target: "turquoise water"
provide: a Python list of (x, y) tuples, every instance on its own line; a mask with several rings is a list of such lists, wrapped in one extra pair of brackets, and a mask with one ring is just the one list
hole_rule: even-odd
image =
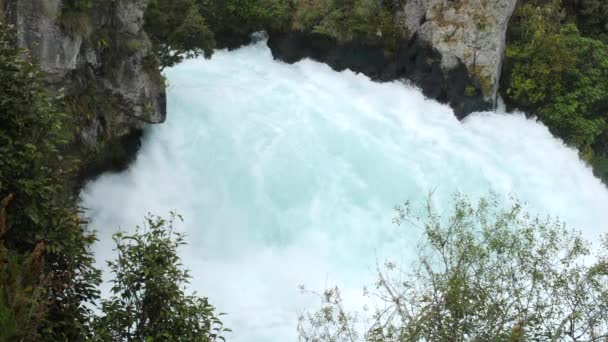
[(300, 283), (314, 290), (340, 284), (351, 307), (362, 306), (361, 288), (372, 281), (376, 260), (408, 261), (416, 242), (417, 232), (392, 225), (393, 207), (409, 199), (422, 202), (433, 191), (433, 203), (440, 212), (448, 209), (452, 192), (460, 191), (477, 198), (491, 191), (506, 195), (515, 194), (529, 204), (530, 211), (559, 217), (594, 239), (608, 224), (608, 192), (577, 157), (577, 153), (552, 136), (544, 126), (523, 116), (498, 113), (476, 113), (460, 124), (447, 106), (425, 99), (418, 90), (399, 82), (380, 84), (348, 71), (339, 73), (322, 64), (306, 60), (291, 66), (274, 60), (263, 42), (231, 52), (218, 51), (211, 60), (190, 60), (166, 72), (169, 82), (167, 123), (149, 128), (136, 162), (127, 172), (104, 175), (86, 187), (81, 196), (101, 240), (95, 251), (100, 258), (112, 257), (110, 236), (118, 227), (126, 229), (142, 223), (147, 212), (163, 215), (174, 209), (186, 218), (178, 228), (188, 234), (190, 245), (182, 251), (184, 261), (195, 277), (191, 288), (211, 298), (220, 311), (227, 312), (226, 324), (234, 330), (231, 341), (296, 341), (297, 314), (317, 303), (315, 298), (298, 293)]

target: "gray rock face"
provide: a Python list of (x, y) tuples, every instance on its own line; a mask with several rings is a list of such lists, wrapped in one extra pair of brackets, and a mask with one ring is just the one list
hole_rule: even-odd
[(112, 110), (96, 110), (92, 113), (81, 113), (86, 119), (80, 132), (80, 142), (92, 146), (128, 134), (131, 130), (141, 128), (147, 123), (163, 123), (166, 113), (165, 89), (158, 70), (146, 66), (146, 58), (150, 52), (151, 44), (143, 30), (144, 14), (149, 0), (122, 0), (110, 1), (95, 10), (95, 15), (86, 18), (86, 28), (78, 32), (66, 29), (62, 16), (63, 0), (0, 0), (0, 12), (9, 22), (17, 27), (19, 47), (29, 49), (39, 61), (42, 69), (47, 73), (50, 86), (56, 89), (64, 89), (66, 96), (78, 96), (86, 92), (87, 96), (94, 96), (99, 103), (107, 104)]
[[(285, 32), (270, 32), (268, 43), (274, 57), (289, 63), (293, 63), (304, 58), (310, 58), (326, 63), (336, 70), (348, 69), (363, 73), (376, 81), (388, 81), (406, 79), (421, 89), (425, 96), (451, 106), (457, 118), (462, 119), (472, 112), (488, 110), (495, 107), (504, 54), (506, 33), (508, 22), (513, 13), (517, 0), (401, 0), (403, 5), (393, 18), (397, 25), (405, 28), (406, 35), (396, 45), (389, 55), (383, 43), (344, 39), (339, 39), (336, 35), (292, 29)], [(320, 3), (325, 0), (311, 0), (312, 3)]]
[[(149, 0), (120, 0), (108, 1), (95, 10), (95, 16), (91, 19), (89, 32), (75, 33), (66, 29), (61, 17), (64, 0), (0, 0), (0, 13), (18, 28), (18, 45), (31, 50), (40, 61), (42, 69), (48, 73), (49, 83), (57, 88), (64, 88), (67, 95), (77, 95), (85, 91), (107, 99), (112, 105), (112, 115), (106, 110), (98, 110), (92, 118), (88, 115), (80, 133), (83, 143), (93, 146), (106, 137), (124, 136), (135, 128), (141, 128), (147, 123), (160, 123), (165, 120), (166, 106), (164, 85), (158, 70), (146, 66), (146, 58), (150, 51), (150, 42), (143, 30), (143, 17)], [(451, 103), (460, 117), (477, 108), (483, 108), (483, 103), (495, 103), (505, 47), (505, 37), (508, 22), (516, 5), (516, 0), (404, 0), (404, 8), (395, 18), (408, 29), (409, 40), (398, 56), (414, 61), (405, 66), (403, 61), (386, 61), (382, 55), (359, 66), (357, 61), (349, 64), (353, 49), (348, 47), (326, 58), (317, 58), (338, 66), (364, 70), (376, 64), (399, 70), (411, 68), (428, 69), (428, 75), (411, 69), (405, 75), (414, 76), (432, 98)], [(425, 51), (405, 51), (422, 47), (424, 42), (440, 55), (438, 63), (443, 75), (437, 75), (434, 64), (429, 66), (423, 63), (430, 55)], [(379, 68), (370, 71), (381, 79), (404, 76), (397, 72)], [(286, 55), (303, 48), (289, 45)], [(283, 39), (288, 43), (293, 37), (287, 36)], [(463, 74), (474, 81), (461, 79)], [(314, 51), (321, 55), (328, 51)], [(313, 43), (313, 47), (326, 45)], [(372, 54), (365, 49), (366, 56)], [(304, 50), (303, 55), (312, 53)]]
[(17, 38), (19, 47), (30, 49), (34, 55), (41, 61), (42, 70), (48, 73), (53, 82), (60, 82), (71, 71), (77, 68), (77, 62), (82, 43), (82, 37), (76, 37), (66, 36), (57, 24), (57, 18), (61, 10), (61, 0), (23, 0), (21, 1), (10, 1), (7, 12), (9, 21), (17, 27), (18, 33)]
[(418, 35), (422, 39), (430, 43), (442, 56), (442, 68), (449, 70), (461, 62), (468, 68), (470, 74), (477, 79), (481, 86), (484, 98), (490, 101), (496, 102), (498, 86), (505, 48), (505, 39), (508, 22), (514, 10), (517, 0), (407, 0), (403, 10), (398, 16), (406, 27), (410, 36)]
[[(117, 28), (114, 32), (114, 36), (122, 36), (128, 49), (133, 50), (118, 63), (112, 77), (107, 77), (102, 81), (105, 87), (115, 94), (119, 94), (126, 103), (127, 109), (131, 109), (127, 115), (136, 118), (141, 122), (152, 123), (161, 123), (165, 121), (166, 113), (166, 105), (164, 85), (161, 81), (160, 72), (156, 69), (151, 70), (145, 67), (145, 60), (151, 49), (151, 44), (143, 30), (145, 11), (149, 0), (129, 1), (115, 1), (115, 8), (111, 11), (114, 16), (112, 17), (113, 25)], [(106, 23), (99, 22), (100, 27)], [(105, 61), (111, 63), (117, 61)]]

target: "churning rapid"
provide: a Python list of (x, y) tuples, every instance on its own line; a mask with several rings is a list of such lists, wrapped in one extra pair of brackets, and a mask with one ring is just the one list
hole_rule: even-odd
[(448, 209), (452, 192), (460, 191), (473, 198), (493, 192), (506, 195), (514, 194), (529, 204), (529, 209), (543, 215), (558, 216), (590, 237), (596, 237), (608, 223), (608, 192), (572, 150), (551, 135), (544, 126), (519, 114), (475, 113), (460, 124), (447, 106), (425, 99), (418, 90), (398, 82), (380, 84), (348, 71), (337, 73), (325, 65), (307, 60), (291, 65), (274, 61), (267, 46), (262, 42), (230, 52), (218, 51), (211, 60), (190, 60), (166, 72), (169, 82), (168, 122), (149, 129), (136, 162), (124, 173), (104, 175), (87, 186), (81, 195), (93, 227), (101, 233), (96, 255), (104, 259), (112, 256), (111, 234), (118, 228), (127, 229), (141, 223), (148, 212), (165, 216), (174, 209), (186, 219), (178, 228), (187, 233), (190, 245), (182, 251), (185, 265), (193, 271), (192, 289), (209, 298), (219, 311), (226, 312), (225, 324), (236, 332), (229, 339), (241, 341), (296, 341), (297, 314), (319, 302), (313, 297), (300, 294), (298, 284), (315, 290), (339, 284), (348, 300), (358, 307), (362, 288), (372, 280), (377, 259), (407, 260), (414, 247), (416, 233), (391, 224), (394, 206), (409, 199), (423, 202), (431, 191), (434, 205), (441, 212)]

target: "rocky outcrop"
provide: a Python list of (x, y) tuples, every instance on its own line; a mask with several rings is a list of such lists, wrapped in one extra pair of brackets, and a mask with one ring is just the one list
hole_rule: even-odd
[(386, 55), (383, 45), (375, 44), (362, 44), (358, 42), (342, 42), (328, 36), (314, 33), (308, 34), (296, 31), (285, 33), (271, 33), (268, 40), (268, 44), (272, 51), (274, 57), (289, 63), (293, 63), (305, 58), (309, 58), (326, 63), (336, 70), (341, 71), (347, 69), (364, 74), (377, 81), (404, 80), (420, 88), (425, 96), (450, 105), (454, 110), (455, 115), (461, 119), (471, 112), (485, 110), (493, 107), (493, 103), (481, 96), (481, 86), (462, 62), (453, 67), (448, 69), (441, 68), (441, 56), (429, 43), (417, 38), (402, 41), (394, 54)]
[(29, 49), (38, 60), (43, 71), (48, 74), (50, 82), (55, 83), (62, 82), (68, 73), (76, 69), (78, 64), (78, 60), (84, 37), (66, 35), (58, 24), (57, 18), (61, 12), (61, 0), (26, 0), (24, 1), (9, 1), (6, 14), (10, 23), (16, 26), (18, 31), (17, 40), (19, 47)]
[[(166, 102), (162, 78), (149, 57), (151, 45), (143, 29), (143, 18), (149, 0), (128, 0), (96, 1), (90, 17), (66, 16), (65, 5), (68, 0), (0, 0), (0, 15), (18, 27), (18, 46), (30, 49), (40, 61), (42, 69), (47, 72), (50, 85), (73, 99), (71, 108), (81, 121), (78, 140), (82, 145), (97, 148), (102, 144), (127, 137), (148, 123), (164, 122)], [(425, 95), (451, 105), (460, 119), (472, 111), (488, 109), (495, 105), (505, 45), (506, 28), (517, 0), (404, 0), (394, 15), (395, 26), (404, 28), (403, 39), (388, 55), (381, 36), (378, 42), (341, 40), (326, 34), (299, 31), (295, 28), (269, 33), (268, 43), (275, 57), (290, 62), (309, 57), (325, 62), (338, 70), (349, 69), (365, 73), (376, 80), (406, 79), (421, 88)], [(217, 33), (216, 38), (220, 46), (235, 47), (249, 39), (247, 30), (236, 30), (237, 35)]]
[(398, 17), (405, 25), (410, 37), (417, 36), (431, 45), (441, 56), (441, 65), (443, 70), (450, 70), (455, 68), (461, 63), (465, 65), (471, 75), (480, 83), (484, 99), (495, 102), (497, 97), (498, 87), (505, 48), (505, 39), (508, 22), (515, 8), (516, 0), (408, 0)]
[(163, 123), (166, 115), (165, 89), (160, 73), (149, 57), (151, 44), (143, 29), (143, 20), (148, 0), (118, 0), (96, 3), (96, 7), (80, 11), (66, 12), (64, 0), (0, 0), (0, 12), (8, 22), (16, 26), (19, 47), (29, 49), (39, 62), (42, 70), (46, 72), (49, 86), (66, 97), (69, 112), (75, 115), (79, 127), (73, 148), (83, 156), (88, 174), (123, 165), (131, 158), (134, 151), (134, 139), (139, 139), (141, 130), (147, 123)]
[(405, 35), (394, 52), (387, 54), (380, 37), (379, 42), (344, 41), (324, 34), (294, 30), (286, 32), (270, 32), (269, 44), (275, 57), (290, 63), (309, 57), (328, 64), (337, 70), (349, 69), (364, 73), (375, 80), (384, 81), (406, 79), (421, 89), (426, 96), (451, 105), (457, 117), (462, 118), (474, 111), (491, 109), (495, 106), (505, 47), (505, 37), (508, 22), (514, 10), (516, 0), (404, 0), (402, 8), (393, 16), (396, 26), (405, 28)]

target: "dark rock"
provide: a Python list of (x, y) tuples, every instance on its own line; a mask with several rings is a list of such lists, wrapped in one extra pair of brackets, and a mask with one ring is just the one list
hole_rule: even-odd
[(128, 133), (113, 140), (105, 148), (105, 152), (90, 160), (80, 168), (77, 178), (74, 185), (74, 189), (81, 189), (87, 182), (96, 178), (106, 172), (120, 172), (126, 170), (131, 163), (135, 161), (138, 152), (140, 148), (144, 132), (142, 129), (131, 129)]
[(308, 34), (296, 31), (287, 33), (273, 32), (269, 34), (268, 44), (274, 57), (288, 63), (294, 63), (304, 58), (310, 58), (320, 62), (326, 63), (335, 70), (340, 71), (347, 69), (364, 74), (376, 81), (389, 81), (407, 79), (420, 88), (425, 96), (450, 105), (460, 120), (473, 111), (488, 110), (493, 108), (493, 104), (485, 99), (482, 93), (481, 86), (475, 79), (471, 77), (466, 66), (462, 63), (451, 69), (444, 71), (441, 66), (441, 55), (428, 44), (415, 36), (411, 39), (402, 41), (397, 51), (389, 56), (381, 45), (365, 44), (354, 42), (340, 42), (328, 36), (314, 33)]

